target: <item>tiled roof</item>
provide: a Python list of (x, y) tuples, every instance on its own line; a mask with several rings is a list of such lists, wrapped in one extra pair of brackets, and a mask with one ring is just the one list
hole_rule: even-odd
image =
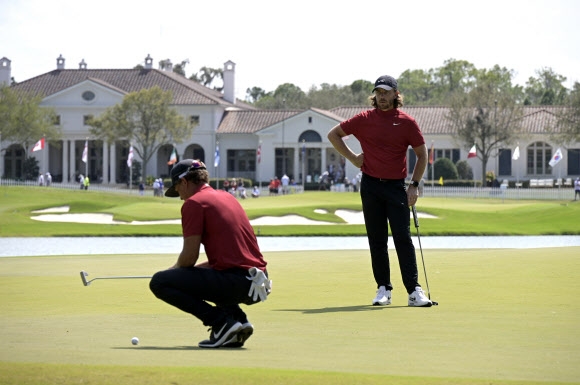
[(127, 93), (135, 92), (157, 86), (165, 91), (170, 90), (173, 94), (173, 104), (180, 105), (208, 105), (217, 104), (241, 108), (250, 107), (244, 103), (231, 104), (223, 99), (223, 94), (202, 85), (173, 72), (154, 69), (87, 69), (65, 70), (55, 70), (24, 81), (13, 86), (14, 89), (43, 94), (46, 97), (71, 87), (88, 79), (104, 85), (110, 85), (110, 88)]
[(546, 133), (546, 129), (554, 129), (556, 126), (557, 115), (563, 111), (564, 107), (548, 106), (538, 106), (536, 107), (524, 107), (524, 114), (522, 123), (527, 133), (534, 134), (539, 134)]
[(305, 110), (256, 110), (252, 111), (246, 110), (241, 110), (237, 111), (226, 111), (220, 124), (218, 130), (218, 134), (230, 133), (241, 134), (254, 133), (260, 130), (264, 129), (300, 113), (301, 113)]
[[(439, 135), (452, 134), (449, 124), (446, 117), (449, 107), (424, 106), (406, 106), (401, 109), (413, 117), (417, 122), (424, 135)], [(562, 111), (564, 107), (550, 106), (523, 106), (523, 123), (524, 132), (532, 134), (539, 134), (546, 133), (547, 128), (554, 128), (556, 120), (556, 115)], [(331, 111), (337, 115), (347, 119), (365, 110), (373, 108), (369, 106), (348, 106), (331, 109)]]

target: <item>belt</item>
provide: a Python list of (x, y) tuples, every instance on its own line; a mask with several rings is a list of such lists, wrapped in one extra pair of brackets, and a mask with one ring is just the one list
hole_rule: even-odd
[(379, 178), (373, 177), (365, 173), (363, 173), (364, 177), (374, 181), (381, 182), (404, 182), (404, 180), (403, 178), (399, 179), (391, 179)]

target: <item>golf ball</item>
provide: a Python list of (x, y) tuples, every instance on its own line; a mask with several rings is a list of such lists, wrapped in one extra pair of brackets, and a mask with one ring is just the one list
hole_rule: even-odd
[(133, 337), (131, 341), (133, 345), (138, 345), (139, 343), (139, 339), (137, 337)]

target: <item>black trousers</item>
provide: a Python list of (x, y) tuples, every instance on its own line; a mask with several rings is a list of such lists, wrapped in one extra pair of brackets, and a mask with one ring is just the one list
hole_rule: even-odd
[[(246, 278), (249, 274), (247, 270), (241, 269), (231, 269), (222, 271), (206, 268), (192, 267), (188, 268), (178, 268), (161, 271), (154, 274), (150, 282), (150, 288), (156, 297), (177, 308), (198, 318), (207, 326), (213, 326), (221, 324), (228, 316), (243, 323), (248, 322), (246, 314), (240, 308), (239, 303), (250, 304), (256, 303), (247, 295), (250, 289), (251, 281)], [(207, 302), (213, 302), (214, 306)]]
[(411, 238), (410, 227), (410, 214), (404, 180), (382, 180), (363, 174), (360, 191), (367, 235), (370, 249), (373, 273), (377, 286), (384, 286), (389, 290), (394, 289), (391, 283), (388, 247), (388, 226), (390, 226), (393, 239), (399, 262), (403, 283), (408, 293), (412, 293), (419, 284), (415, 249)]

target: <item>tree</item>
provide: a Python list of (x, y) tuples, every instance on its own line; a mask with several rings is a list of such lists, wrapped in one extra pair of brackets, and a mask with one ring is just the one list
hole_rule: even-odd
[[(488, 160), (497, 154), (500, 148), (512, 144), (521, 132), (521, 122), (522, 114), (521, 101), (523, 97), (523, 92), (520, 86), (513, 86), (511, 81), (513, 76), (512, 72), (496, 65), (491, 70), (483, 69), (475, 72), (475, 81), (473, 87), (464, 91), (456, 93), (451, 100), (451, 106), (447, 118), (456, 132), (456, 139), (466, 150), (476, 145), (477, 156), (482, 162), (482, 170), (486, 170)], [(482, 174), (482, 183), (485, 184), (485, 179)]]
[[(435, 160), (434, 164), (429, 167), (434, 167), (434, 171), (433, 174), (434, 180), (438, 180), (441, 176), (445, 180), (458, 180), (458, 172), (456, 167), (450, 159), (446, 158), (440, 158)], [(429, 169), (429, 175), (431, 175), (431, 171)]]
[(466, 180), (472, 180), (473, 178), (473, 171), (471, 167), (466, 160), (461, 160), (456, 163), (456, 167), (459, 179)]
[(432, 73), (421, 70), (406, 70), (398, 77), (398, 86), (404, 96), (405, 105), (429, 105), (435, 102), (434, 94), (435, 90)]
[(208, 67), (204, 66), (198, 72), (191, 75), (189, 79), (201, 84), (209, 88), (213, 86), (213, 89), (220, 91), (223, 89), (223, 85), (220, 87), (215, 85), (214, 82), (219, 79), (219, 80), (223, 80), (223, 69), (215, 68)]
[(256, 102), (266, 95), (266, 91), (259, 87), (254, 87), (246, 89), (246, 100), (250, 103), (254, 103)]
[(258, 108), (269, 109), (299, 108), (309, 108), (309, 103), (306, 94), (296, 85), (289, 83), (285, 83), (278, 86), (273, 93), (268, 93), (255, 103)]
[(557, 128), (553, 135), (553, 139), (558, 142), (563, 143), (571, 143), (580, 141), (580, 83), (576, 81), (566, 103), (566, 107), (557, 117)]
[(1, 142), (14, 143), (20, 144), (24, 150), (25, 156), (28, 157), (30, 146), (43, 137), (47, 140), (59, 140), (61, 136), (61, 130), (60, 126), (54, 124), (56, 115), (53, 109), (43, 107), (39, 106), (43, 99), (41, 95), (18, 91), (18, 90), (5, 86), (0, 88), (0, 134)]
[(526, 83), (524, 104), (529, 105), (562, 105), (566, 103), (568, 92), (567, 88), (562, 84), (566, 81), (566, 77), (555, 73), (550, 67), (536, 71), (538, 78), (530, 77)]
[(147, 170), (147, 165), (149, 161), (162, 145), (169, 143), (182, 143), (187, 136), (191, 134), (191, 125), (173, 108), (169, 106), (172, 101), (172, 92), (164, 91), (157, 86), (150, 89), (146, 89), (126, 95), (121, 103), (108, 109), (98, 118), (90, 119), (90, 133), (96, 137), (110, 143), (119, 140), (126, 140), (132, 144), (134, 150), (143, 161), (143, 170)]

